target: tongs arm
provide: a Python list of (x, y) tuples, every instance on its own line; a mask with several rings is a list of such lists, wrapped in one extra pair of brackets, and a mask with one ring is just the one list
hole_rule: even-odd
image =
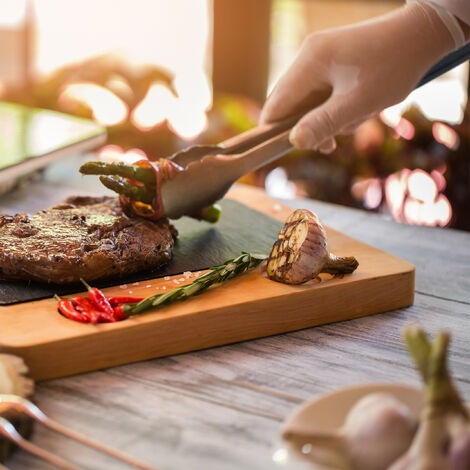
[(237, 178), (256, 170), (280, 158), (293, 150), (294, 147), (289, 140), (290, 128), (279, 133), (268, 140), (245, 152), (233, 156), (229, 161), (227, 156), (227, 165), (230, 161), (231, 166), (236, 168)]
[(227, 155), (234, 154), (240, 154), (256, 147), (285, 131), (290, 130), (303, 116), (306, 112), (302, 112), (277, 122), (266, 124), (262, 126), (256, 127), (226, 140), (220, 143), (219, 145), (223, 150), (217, 154)]

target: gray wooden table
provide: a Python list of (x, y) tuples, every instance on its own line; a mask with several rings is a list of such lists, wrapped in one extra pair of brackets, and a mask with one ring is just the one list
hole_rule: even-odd
[[(60, 422), (163, 470), (182, 469), (276, 469), (271, 458), (282, 420), (304, 400), (343, 386), (371, 382), (393, 382), (420, 383), (401, 344), (400, 335), (405, 324), (417, 321), (431, 333), (443, 327), (453, 333), (451, 366), (463, 394), (470, 401), (470, 234), (453, 230), (400, 225), (377, 215), (310, 200), (287, 201), (290, 206), (308, 208), (316, 212), (324, 223), (351, 236), (410, 261), (416, 265), (416, 298), (412, 307), (383, 314), (222, 347), (139, 363), (42, 383), (37, 386), (35, 398), (42, 409)], [(95, 178), (82, 179), (74, 176), (82, 158), (77, 157), (51, 167), (42, 178), (0, 198), (0, 211), (35, 210), (52, 204), (73, 193), (104, 193)], [(37, 428), (33, 441), (88, 469), (118, 469), (126, 467), (41, 428)], [(52, 468), (19, 451), (8, 463), (8, 468), (15, 470)]]

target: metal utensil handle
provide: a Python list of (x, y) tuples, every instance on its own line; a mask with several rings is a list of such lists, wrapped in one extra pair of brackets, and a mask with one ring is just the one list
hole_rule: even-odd
[(429, 70), (420, 81), (415, 88), (418, 88), (441, 75), (447, 72), (470, 59), (470, 42), (456, 50), (452, 52), (444, 57), (432, 67)]
[(41, 420), (42, 424), (59, 433), (71, 439), (79, 442), (100, 452), (104, 453), (133, 467), (143, 470), (157, 470), (157, 469), (141, 462), (127, 455), (103, 445), (88, 438), (87, 437), (68, 428), (45, 416), (45, 420)]
[(239, 155), (232, 160), (240, 176), (256, 170), (269, 163), (276, 160), (290, 152), (294, 149), (293, 145), (290, 143), (289, 138), (290, 129), (288, 129), (256, 147), (245, 152)]
[(287, 130), (290, 130), (306, 112), (305, 111), (280, 121), (256, 127), (226, 140), (219, 145), (224, 148), (222, 154), (239, 154), (249, 150), (277, 135)]
[(55, 466), (64, 470), (82, 470), (82, 469), (49, 452), (26, 440), (19, 434), (14, 426), (10, 422), (5, 419), (0, 417), (0, 435), (13, 442), (26, 451), (50, 463)]

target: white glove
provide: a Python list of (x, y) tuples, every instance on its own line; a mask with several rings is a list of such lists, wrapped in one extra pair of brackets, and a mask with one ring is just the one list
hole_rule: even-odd
[(351, 133), (360, 124), (385, 108), (402, 100), (410, 93), (428, 69), (455, 46), (452, 36), (433, 8), (423, 3), (412, 3), (387, 15), (354, 25), (315, 33), (306, 38), (294, 62), (277, 84), (265, 104), (261, 117), (261, 123), (276, 121), (306, 109), (311, 109), (291, 131), (290, 140), (297, 148), (319, 150), (325, 153), (333, 151), (336, 146), (334, 136)]
[[(468, 25), (470, 25), (470, 2), (467, 0), (427, 0), (443, 8)], [(406, 1), (412, 1), (408, 0)]]

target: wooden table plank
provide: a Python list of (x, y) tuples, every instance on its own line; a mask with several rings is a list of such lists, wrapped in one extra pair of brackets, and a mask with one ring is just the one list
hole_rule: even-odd
[[(413, 306), (403, 310), (202, 351), (174, 356), (43, 383), (38, 386), (36, 396), (38, 404), (53, 417), (97, 439), (134, 455), (164, 470), (187, 468), (194, 469), (276, 469), (270, 458), (282, 419), (302, 400), (333, 389), (356, 383), (389, 381), (419, 384), (418, 379), (401, 344), (400, 332), (407, 323), (421, 323), (430, 333), (444, 327), (453, 333), (450, 363), (458, 384), (466, 399), (470, 400), (470, 262), (470, 235), (456, 231), (414, 227), (396, 224), (379, 216), (319, 202), (302, 200), (289, 202), (292, 206), (310, 208), (316, 211), (325, 223), (352, 236), (413, 262), (418, 268), (416, 282), (418, 292)], [(106, 459), (42, 430), (34, 435), (34, 441), (55, 450), (88, 468), (119, 468)], [(7, 465), (13, 470), (31, 468), (42, 470), (51, 468), (19, 452)], [(7, 201), (10, 206), (30, 200), (23, 194)], [(454, 246), (461, 248), (461, 253), (453, 255)], [(62, 188), (60, 199), (67, 188)]]

